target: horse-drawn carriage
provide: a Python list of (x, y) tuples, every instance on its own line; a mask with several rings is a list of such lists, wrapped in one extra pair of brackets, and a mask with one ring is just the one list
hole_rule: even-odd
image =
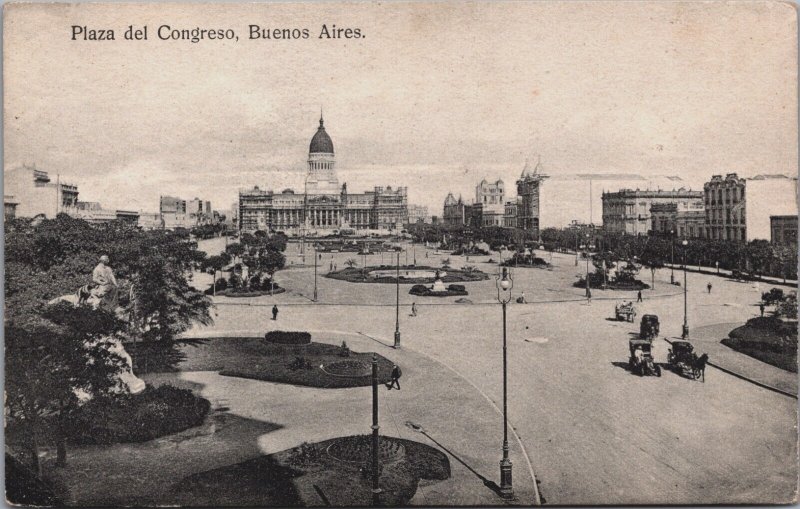
[(658, 335), (660, 330), (659, 319), (657, 315), (646, 314), (642, 317), (640, 325), (640, 331), (639, 338), (645, 340), (650, 340), (655, 339)]
[(696, 379), (704, 378), (704, 374), (705, 366), (708, 360), (708, 355), (704, 354), (698, 357), (694, 351), (694, 347), (689, 341), (683, 340), (674, 340), (668, 353), (668, 363), (671, 370), (681, 375)]
[(636, 310), (632, 302), (628, 301), (624, 301), (615, 305), (615, 320), (620, 321), (634, 322), (636, 314)]
[(652, 353), (652, 342), (648, 340), (638, 339), (631, 339), (629, 342), (630, 353), (629, 362), (629, 367), (630, 371), (641, 376), (655, 375), (661, 377), (661, 367), (655, 363)]

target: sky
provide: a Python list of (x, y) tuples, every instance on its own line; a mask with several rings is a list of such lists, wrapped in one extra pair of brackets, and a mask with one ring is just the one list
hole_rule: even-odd
[[(30, 163), (79, 185), (81, 200), (102, 202), (103, 206), (156, 212), (160, 194), (210, 200), (215, 209), (229, 209), (241, 187), (301, 188), (310, 140), (323, 108), (326, 127), (334, 142), (340, 181), (353, 193), (378, 185), (408, 185), (410, 203), (428, 206), (430, 214), (439, 214), (448, 191), (470, 198), (482, 177), (514, 183), (527, 159), (541, 159), (555, 210), (542, 224), (553, 225), (588, 219), (588, 185), (575, 174), (630, 174), (632, 187), (699, 187), (714, 174), (797, 173), (797, 31), (794, 7), (779, 2), (596, 2), (220, 4), (216, 5), (7, 5), (4, 29), (4, 168)], [(161, 41), (155, 33), (160, 24), (178, 28), (231, 28), (239, 41)], [(310, 38), (297, 40), (248, 40), (250, 23), (265, 28), (308, 28)], [(71, 25), (115, 30), (116, 41), (71, 41)], [(318, 39), (321, 25), (361, 29), (362, 39)], [(125, 41), (121, 36), (128, 25), (148, 26), (148, 41)], [(599, 220), (599, 193), (621, 183), (593, 180), (593, 219)]]

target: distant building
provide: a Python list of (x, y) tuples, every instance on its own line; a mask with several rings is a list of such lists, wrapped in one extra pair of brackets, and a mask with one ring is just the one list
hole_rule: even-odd
[(740, 178), (735, 172), (724, 176), (714, 175), (704, 186), (705, 216), (705, 236), (710, 239), (742, 241), (771, 238), (772, 234), (771, 216), (797, 215), (797, 178), (784, 175), (760, 175), (749, 178)]
[(148, 230), (157, 229), (163, 229), (165, 226), (161, 213), (145, 213), (143, 212), (139, 214), (137, 224), (140, 229)]
[(77, 186), (62, 181), (58, 176), (54, 183), (47, 171), (40, 170), (32, 166), (24, 165), (4, 172), (4, 192), (14, 196), (17, 203), (15, 214), (21, 217), (32, 217), (40, 215), (53, 219), (59, 213), (69, 213), (71, 209), (74, 209), (78, 201), (78, 190)]
[[(602, 193), (602, 213), (603, 229), (610, 233), (620, 233), (632, 235), (645, 235), (654, 230), (651, 212), (653, 205), (676, 203), (676, 211), (703, 211), (703, 193), (699, 191), (693, 191), (682, 188), (677, 190), (668, 191), (660, 190), (641, 190), (623, 189), (617, 192)], [(666, 210), (657, 207), (658, 221), (662, 221)], [(671, 220), (673, 225), (677, 225), (677, 217), (673, 216)], [(657, 226), (661, 228), (662, 224), (658, 222)]]
[(541, 161), (537, 162), (535, 167), (531, 169), (527, 160), (519, 180), (516, 181), (517, 187), (518, 202), (517, 211), (517, 227), (530, 231), (538, 236), (540, 229), (540, 188), (542, 183), (548, 176), (540, 173)]
[(504, 206), (503, 226), (507, 228), (518, 228), (518, 220), (519, 198), (511, 201), (507, 201)]
[(428, 222), (428, 206), (423, 206), (408, 204), (408, 224), (424, 223)]
[(652, 229), (650, 233), (657, 235), (669, 236), (673, 235), (680, 238), (705, 238), (705, 213), (703, 209), (698, 209), (695, 201), (682, 202), (654, 203), (650, 209)]
[(18, 203), (13, 195), (4, 195), (4, 217), (6, 221), (13, 220), (16, 216), (16, 211)]
[(370, 191), (363, 193), (349, 193), (346, 184), (339, 185), (336, 169), (333, 143), (324, 126), (324, 121), (320, 117), (319, 126), (310, 143), (306, 177), (302, 194), (287, 188), (279, 193), (268, 190), (262, 190), (257, 187), (239, 191), (239, 227), (241, 231), (278, 230), (292, 234), (326, 232), (337, 230), (362, 230), (366, 232), (387, 232), (399, 229), (408, 222), (407, 187), (376, 186)]
[(785, 215), (781, 216), (770, 216), (771, 230), (771, 236), (770, 241), (775, 244), (784, 245), (797, 245), (798, 237), (798, 215)]
[(505, 189), (503, 181), (499, 179), (494, 182), (488, 182), (485, 178), (475, 187), (476, 193), (475, 204), (481, 206), (481, 216), (477, 223), (482, 226), (503, 226), (505, 210)]
[(160, 201), (159, 212), (162, 214), (187, 214), (187, 204), (186, 200), (170, 196), (161, 196)]
[(452, 193), (449, 193), (445, 199), (443, 208), (442, 223), (445, 225), (460, 226), (466, 224), (465, 205), (460, 195), (457, 200)]

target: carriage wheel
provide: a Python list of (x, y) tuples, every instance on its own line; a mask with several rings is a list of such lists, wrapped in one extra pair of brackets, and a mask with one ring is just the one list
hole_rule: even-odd
[(662, 373), (661, 368), (659, 365), (656, 365), (655, 368), (655, 373), (657, 377), (661, 377)]
[(700, 379), (701, 375), (702, 374), (700, 369), (695, 367), (694, 369), (693, 367), (693, 373), (692, 373), (695, 380)]

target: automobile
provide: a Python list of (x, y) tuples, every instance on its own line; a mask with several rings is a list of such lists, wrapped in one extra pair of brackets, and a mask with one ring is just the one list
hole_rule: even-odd
[(615, 305), (615, 320), (620, 321), (634, 322), (636, 314), (636, 310), (632, 302), (628, 301), (624, 301)]
[(694, 347), (688, 340), (673, 340), (671, 347), (668, 352), (668, 364), (671, 370), (680, 375), (695, 379), (700, 379), (703, 373), (708, 358), (705, 354), (699, 358), (694, 351)]
[(660, 331), (659, 319), (657, 315), (647, 314), (642, 316), (640, 324), (640, 331), (639, 338), (645, 340), (651, 340), (657, 337)]
[(652, 351), (652, 342), (647, 340), (639, 339), (631, 339), (629, 342), (630, 355), (628, 364), (630, 371), (641, 376), (647, 376), (654, 375), (660, 378), (661, 374), (661, 367), (654, 362)]

